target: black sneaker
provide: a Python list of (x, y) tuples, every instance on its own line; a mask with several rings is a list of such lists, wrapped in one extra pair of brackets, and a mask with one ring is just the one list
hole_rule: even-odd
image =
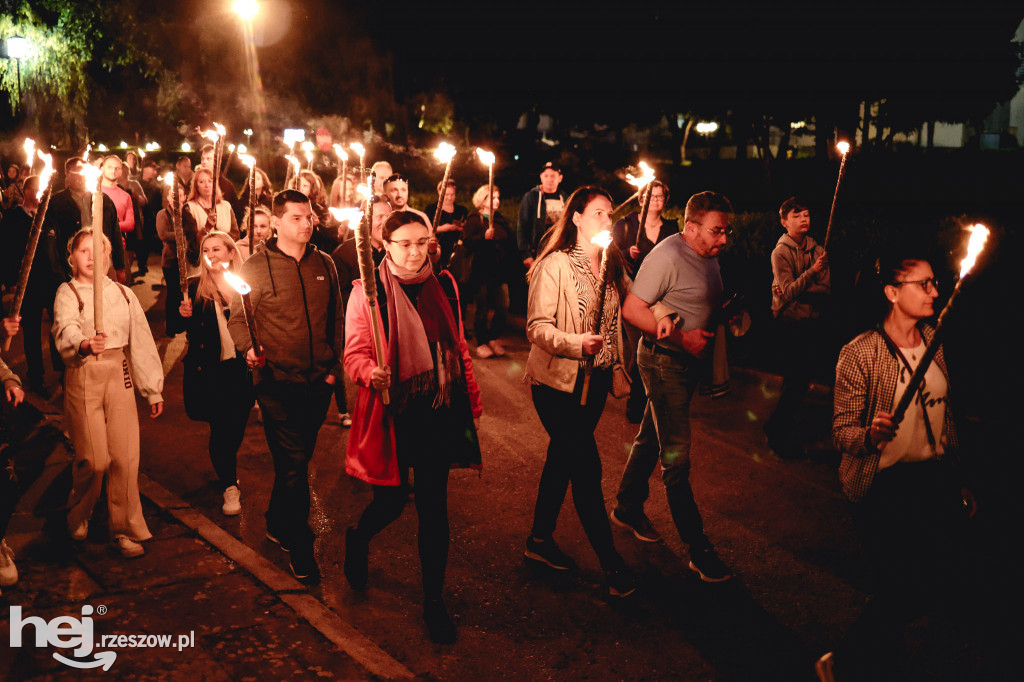
[(364, 542), (358, 535), (355, 526), (347, 528), (346, 537), (344, 568), (344, 574), (351, 588), (355, 590), (361, 591), (366, 589), (368, 578), (368, 543)]
[(429, 639), (438, 644), (454, 644), (457, 635), (455, 625), (448, 613), (442, 600), (427, 600), (424, 605), (424, 620), (427, 626)]
[(714, 549), (709, 548), (705, 550), (691, 553), (691, 558), (689, 564), (689, 568), (698, 573), (703, 581), (712, 583), (723, 582), (733, 577), (730, 571), (720, 559)]
[(616, 597), (626, 597), (631, 595), (637, 590), (637, 584), (635, 576), (632, 571), (627, 568), (622, 568), (607, 572), (605, 575), (610, 595)]
[(655, 543), (659, 542), (663, 539), (658, 532), (654, 529), (648, 518), (642, 511), (637, 516), (623, 516), (617, 507), (611, 513), (610, 517), (612, 522), (621, 527), (630, 529), (638, 540), (649, 543)]
[(556, 570), (568, 570), (575, 567), (575, 561), (559, 549), (552, 538), (541, 540), (531, 536), (527, 540), (524, 555), (528, 559), (545, 564)]
[(279, 531), (273, 530), (268, 526), (266, 533), (266, 538), (279, 546), (282, 550), (286, 552), (290, 551), (289, 547), (279, 538), (284, 536)]
[(305, 584), (315, 584), (320, 581), (321, 575), (315, 559), (312, 543), (306, 548), (294, 548), (290, 553), (290, 569), (296, 579)]

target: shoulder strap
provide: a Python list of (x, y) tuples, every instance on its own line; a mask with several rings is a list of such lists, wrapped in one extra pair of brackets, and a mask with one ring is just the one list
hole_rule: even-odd
[[(902, 363), (908, 374), (908, 381), (913, 376), (914, 372), (906, 358), (898, 346), (882, 327), (878, 330), (886, 344), (889, 351), (898, 361)], [(936, 454), (937, 446), (930, 422), (924, 396), (924, 381), (918, 388), (918, 398), (921, 405), (925, 425), (925, 429), (929, 444), (932, 450), (933, 454)], [(924, 336), (922, 331), (922, 340), (924, 340)]]
[(73, 283), (73, 281), (68, 281), (68, 285), (74, 294), (77, 300), (80, 315), (84, 310), (84, 304), (83, 300), (80, 295)]

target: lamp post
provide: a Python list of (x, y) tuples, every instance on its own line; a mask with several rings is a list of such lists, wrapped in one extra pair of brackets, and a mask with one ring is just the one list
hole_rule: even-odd
[(20, 75), (20, 64), (21, 60), (30, 57), (32, 46), (31, 40), (19, 35), (7, 37), (4, 42), (5, 52), (5, 57), (16, 60), (17, 84), (16, 96), (19, 103), (20, 103), (21, 80)]
[[(260, 152), (265, 151), (266, 145), (265, 115), (266, 109), (259, 69), (254, 30), (254, 22), (260, 10), (260, 2), (256, 0), (235, 0), (231, 8), (239, 18), (242, 26), (244, 48), (246, 55), (246, 65), (251, 93), (254, 99), (256, 110), (256, 125), (257, 147)], [(252, 129), (247, 129), (247, 147), (251, 144)]]

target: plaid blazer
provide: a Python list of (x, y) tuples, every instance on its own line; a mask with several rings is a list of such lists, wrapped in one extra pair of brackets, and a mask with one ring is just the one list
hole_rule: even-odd
[[(876, 331), (869, 331), (858, 336), (842, 348), (836, 369), (832, 431), (833, 442), (842, 455), (839, 472), (843, 493), (854, 503), (864, 498), (870, 488), (882, 454), (868, 444), (868, 425), (879, 411), (891, 412), (900, 370), (900, 363), (887, 346), (881, 334)], [(958, 439), (948, 397), (952, 390), (947, 392), (943, 431), (946, 453), (954, 453), (958, 446)], [(943, 350), (940, 344), (933, 361), (949, 383)], [(930, 343), (935, 331), (931, 326), (920, 324), (919, 329), (926, 343)]]

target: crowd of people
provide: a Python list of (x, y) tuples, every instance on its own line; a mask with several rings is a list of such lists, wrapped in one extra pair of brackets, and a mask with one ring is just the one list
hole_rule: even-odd
[[(163, 411), (164, 372), (151, 329), (131, 285), (160, 247), (167, 335), (187, 334), (182, 400), (189, 419), (209, 425), (209, 459), (229, 517), (244, 507), (235, 462), (255, 402), (275, 471), (265, 535), (287, 552), (294, 577), (309, 584), (320, 580), (310, 515), (309, 463), (332, 399), (348, 432), (345, 471), (372, 486), (373, 500), (345, 532), (344, 576), (353, 590), (363, 590), (381, 567), (370, 567), (369, 543), (415, 498), (426, 627), (432, 641), (452, 643), (457, 633), (442, 596), (449, 545), (447, 486), (451, 467), (480, 467), (483, 459), (477, 432), (485, 401), (474, 375), (474, 361), (503, 357), (510, 284), (523, 277), (528, 282), (525, 378), (539, 419), (549, 439), (524, 557), (558, 572), (576, 567), (554, 538), (567, 490), (615, 599), (636, 591), (637, 579), (614, 545), (611, 524), (627, 528), (639, 542), (663, 540), (644, 510), (651, 476), (659, 461), (673, 523), (689, 554), (687, 566), (708, 583), (733, 577), (706, 533), (691, 481), (690, 406), (723, 342), (725, 287), (717, 258), (732, 234), (733, 205), (724, 195), (709, 190), (689, 197), (680, 221), (664, 218), (670, 187), (658, 180), (643, 188), (639, 199), (650, 208), (614, 222), (612, 196), (601, 187), (583, 186), (567, 194), (557, 163), (543, 164), (538, 185), (523, 195), (515, 227), (498, 212), (502, 193), (496, 184), (473, 190), (471, 211), (459, 205), (456, 181), (438, 184), (438, 202), (421, 211), (409, 204), (409, 178), (382, 161), (375, 164), (366, 238), (329, 210), (353, 203), (355, 180), (339, 176), (329, 192), (319, 174), (304, 169), (276, 194), (269, 176), (258, 168), (251, 211), (248, 186), (240, 193), (218, 168), (213, 145), (202, 148), (197, 170), (182, 156), (173, 168), (173, 190), (161, 184), (159, 167), (136, 156), (101, 158), (103, 225), (95, 225), (83, 157), (64, 163), (64, 189), (52, 195), (20, 312), (3, 316), (3, 337), (24, 334), (28, 389), (45, 398), (43, 318), (51, 318), (51, 366), (60, 375), (68, 429), (75, 452), (67, 531), (75, 543), (90, 538), (89, 523), (105, 479), (111, 541), (124, 557), (140, 556), (150, 535), (140, 503), (138, 389), (156, 419)], [(884, 577), (877, 598), (844, 641), (815, 665), (820, 679), (867, 679), (884, 666), (901, 626), (930, 596), (942, 576), (934, 568), (962, 530), (964, 500), (956, 476), (957, 439), (944, 356), (939, 349), (901, 422), (892, 414), (929, 342), (937, 283), (926, 255), (914, 249), (879, 254), (879, 289), (888, 308), (878, 327), (843, 346), (835, 371), (833, 438), (842, 458), (839, 475), (872, 563)], [(783, 393), (765, 430), (770, 447), (784, 458), (802, 449), (793, 420), (810, 382), (828, 318), (831, 287), (827, 252), (811, 238), (808, 203), (792, 196), (779, 207), (781, 235), (771, 257), (771, 308), (785, 352)], [(5, 172), (3, 196), (4, 284), (12, 292), (37, 209), (38, 176), (20, 178), (18, 168)], [(602, 460), (594, 435), (609, 395), (627, 398), (626, 414), (638, 427), (610, 514), (602, 493)], [(9, 408), (26, 400), (20, 379), (0, 359), (0, 374)], [(10, 550), (1, 544), (0, 586), (17, 580)], [(4, 491), (0, 508), (0, 538), (4, 534), (13, 496)], [(356, 388), (352, 401), (345, 393), (345, 374)], [(601, 247), (600, 234), (609, 233), (613, 246)], [(102, 300), (102, 319), (94, 315), (94, 300)]]

